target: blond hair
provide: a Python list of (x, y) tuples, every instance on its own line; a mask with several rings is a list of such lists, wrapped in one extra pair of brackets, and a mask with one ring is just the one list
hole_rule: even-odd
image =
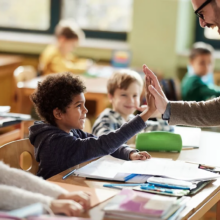
[(108, 80), (107, 85), (107, 89), (109, 94), (114, 95), (115, 90), (118, 89), (122, 89), (126, 90), (130, 85), (130, 84), (134, 82), (138, 83), (140, 87), (140, 91), (142, 91), (143, 87), (143, 81), (139, 73), (135, 72), (137, 71), (130, 70), (124, 69), (126, 70), (121, 70), (114, 73)]

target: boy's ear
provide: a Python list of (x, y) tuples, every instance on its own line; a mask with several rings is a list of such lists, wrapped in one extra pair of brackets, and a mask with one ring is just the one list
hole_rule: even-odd
[(109, 92), (108, 94), (108, 98), (110, 102), (111, 103), (112, 103), (113, 95), (112, 96)]
[(53, 111), (53, 116), (54, 114), (55, 119), (60, 120), (62, 117), (61, 111), (57, 108), (56, 107)]

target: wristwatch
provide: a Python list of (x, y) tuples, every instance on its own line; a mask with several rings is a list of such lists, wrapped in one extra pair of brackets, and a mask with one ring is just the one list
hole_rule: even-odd
[(165, 120), (169, 120), (170, 119), (171, 111), (171, 106), (170, 101), (167, 105), (166, 109), (164, 113), (163, 115), (162, 113), (162, 119)]

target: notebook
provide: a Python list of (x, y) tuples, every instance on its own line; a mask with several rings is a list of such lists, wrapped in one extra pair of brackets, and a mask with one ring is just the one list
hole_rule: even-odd
[(64, 183), (56, 182), (49, 181), (65, 189), (70, 192), (77, 191), (83, 191), (91, 195), (91, 207), (93, 207), (105, 201), (114, 196), (118, 193), (118, 191), (112, 190), (102, 189), (96, 188), (92, 188), (80, 186)]
[(188, 197), (182, 197), (180, 200), (175, 197), (164, 196), (147, 193), (137, 192), (130, 189), (123, 189), (119, 194), (112, 199), (110, 201), (103, 209), (107, 217), (110, 217), (120, 219), (127, 219), (125, 220), (134, 219), (148, 219), (148, 220), (152, 219), (156, 220), (157, 219), (166, 219), (168, 218), (183, 205), (191, 199)]

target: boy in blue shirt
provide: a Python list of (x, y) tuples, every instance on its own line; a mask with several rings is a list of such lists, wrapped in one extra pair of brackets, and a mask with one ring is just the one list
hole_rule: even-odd
[(108, 134), (97, 137), (93, 135), (82, 131), (85, 121), (87, 110), (85, 107), (85, 99), (84, 94), (85, 88), (82, 82), (78, 77), (74, 77), (73, 74), (68, 73), (66, 74), (57, 74), (49, 76), (42, 82), (39, 83), (37, 90), (31, 97), (37, 112), (43, 121), (37, 122), (32, 126), (30, 128), (30, 140), (35, 148), (35, 155), (36, 159), (39, 163), (39, 169), (37, 175), (46, 179), (76, 165), (95, 158), (110, 154), (115, 157), (128, 160), (131, 159), (140, 159), (144, 160), (151, 157), (147, 152), (138, 152), (135, 150), (122, 146), (126, 141), (146, 127), (146, 123), (145, 123), (156, 110), (154, 100), (150, 94), (147, 95), (148, 104), (149, 108), (145, 110), (130, 121), (117, 130)]

